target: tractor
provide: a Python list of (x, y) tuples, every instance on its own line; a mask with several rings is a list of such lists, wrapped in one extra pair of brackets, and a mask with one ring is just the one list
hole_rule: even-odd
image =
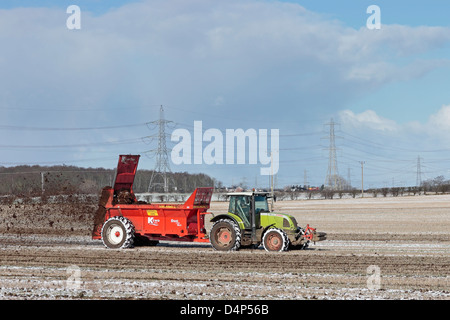
[(292, 215), (270, 212), (268, 201), (272, 193), (252, 191), (253, 192), (236, 192), (228, 194), (229, 200), (229, 204), (228, 213), (215, 216), (210, 220), (213, 224), (209, 234), (209, 239), (214, 249), (222, 251), (234, 251), (243, 248), (257, 248), (262, 244), (266, 251), (285, 251), (295, 249), (306, 249), (310, 242), (322, 241), (326, 239), (326, 233), (317, 231), (308, 225), (304, 228), (298, 226), (296, 219)]

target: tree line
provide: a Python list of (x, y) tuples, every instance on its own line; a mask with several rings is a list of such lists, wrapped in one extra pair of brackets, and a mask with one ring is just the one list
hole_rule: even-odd
[[(365, 189), (364, 194), (368, 196), (378, 197), (379, 196), (387, 197), (388, 195), (394, 197), (406, 195), (435, 194), (444, 194), (450, 192), (450, 180), (446, 180), (444, 176), (441, 175), (434, 178), (428, 179), (422, 182), (420, 186), (400, 187), (386, 187)], [(316, 191), (307, 190), (307, 188), (293, 185), (295, 186), (288, 186), (281, 190), (277, 190), (278, 198), (281, 199), (295, 200), (305, 193), (307, 194), (307, 199), (315, 198), (315, 195), (319, 195), (323, 198), (328, 199), (332, 199), (336, 197), (342, 198), (346, 194), (351, 196), (354, 198), (361, 193), (361, 189), (353, 188), (348, 186), (336, 190), (327, 188), (323, 185)]]
[[(12, 167), (0, 167), (0, 195), (9, 195), (29, 197), (45, 195), (95, 194), (98, 194), (104, 186), (113, 186), (115, 175), (115, 170), (102, 168), (84, 168), (73, 166), (37, 166), (39, 165), (29, 166), (24, 165)], [(198, 187), (216, 186), (219, 182), (213, 178), (205, 174), (192, 174), (185, 172), (167, 173), (167, 179), (171, 182), (169, 191), (186, 193), (191, 192)], [(138, 170), (136, 174), (133, 189), (135, 193), (142, 193), (148, 191), (149, 185), (153, 170)]]

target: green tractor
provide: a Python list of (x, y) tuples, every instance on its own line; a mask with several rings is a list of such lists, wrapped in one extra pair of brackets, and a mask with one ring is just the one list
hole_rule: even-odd
[(268, 200), (272, 195), (268, 192), (237, 192), (228, 194), (229, 200), (229, 206), (228, 213), (215, 216), (211, 219), (213, 225), (210, 231), (209, 238), (212, 245), (216, 250), (225, 251), (235, 251), (241, 248), (257, 248), (262, 244), (266, 251), (285, 251), (293, 249), (303, 249), (307, 248), (310, 242), (314, 242), (321, 241), (326, 239), (326, 233), (317, 231), (308, 225), (304, 228), (298, 226), (296, 219), (292, 215), (278, 213), (274, 213), (269, 210)]

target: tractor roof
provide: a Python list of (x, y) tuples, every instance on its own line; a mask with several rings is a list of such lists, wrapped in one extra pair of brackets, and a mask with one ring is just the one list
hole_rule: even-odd
[(243, 191), (241, 192), (237, 192), (227, 193), (227, 196), (248, 196), (257, 195), (270, 196), (271, 192), (255, 191)]

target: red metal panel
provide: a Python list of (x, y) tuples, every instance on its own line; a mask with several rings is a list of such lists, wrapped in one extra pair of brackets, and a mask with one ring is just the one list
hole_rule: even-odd
[(118, 191), (124, 189), (128, 190), (132, 193), (132, 188), (140, 156), (138, 155), (120, 155), (115, 179), (114, 187), (114, 191)]
[(162, 234), (164, 233), (165, 225), (165, 220), (161, 210), (155, 210), (154, 208), (150, 207), (146, 207), (146, 208), (142, 210), (144, 216), (143, 220), (144, 218), (142, 229), (143, 233), (156, 234)]
[(164, 214), (166, 221), (166, 228), (165, 233), (167, 234), (171, 234), (180, 236), (184, 236), (187, 234), (186, 227), (186, 217), (184, 214), (183, 210), (164, 210)]
[(210, 202), (213, 191), (213, 187), (204, 187), (200, 188), (197, 188), (185, 203), (184, 206), (189, 209), (198, 208), (208, 209), (210, 206)]

